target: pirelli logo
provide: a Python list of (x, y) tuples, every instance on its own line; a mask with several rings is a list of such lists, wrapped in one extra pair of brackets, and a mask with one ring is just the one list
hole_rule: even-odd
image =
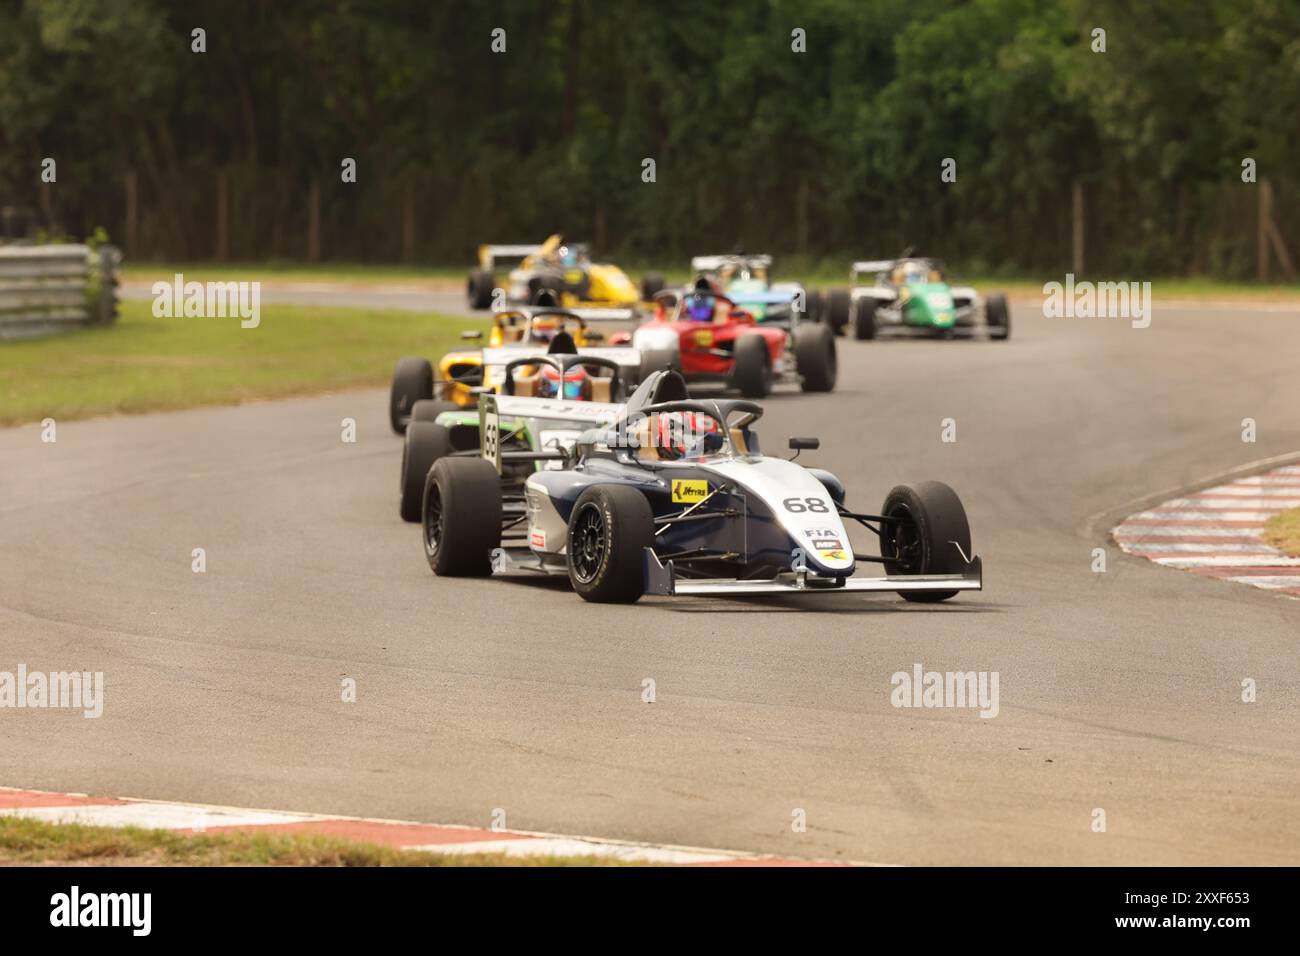
[(672, 502), (677, 503), (692, 503), (700, 501), (707, 497), (709, 493), (708, 481), (704, 480), (679, 480), (672, 481)]

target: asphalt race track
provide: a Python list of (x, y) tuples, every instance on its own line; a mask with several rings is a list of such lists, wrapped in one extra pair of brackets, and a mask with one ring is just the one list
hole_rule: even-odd
[[(106, 709), (98, 721), (55, 709), (0, 714), (0, 785), (480, 825), (503, 807), (508, 827), (879, 863), (1204, 864), (1300, 863), (1300, 601), (1164, 568), (1119, 553), (1106, 533), (1141, 497), (1208, 481), (1227, 469), (1300, 449), (1300, 315), (1282, 310), (1162, 306), (1157, 287), (1154, 323), (1142, 331), (1119, 319), (1048, 319), (1019, 304), (1011, 342), (840, 342), (840, 390), (828, 396), (775, 396), (759, 429), (770, 452), (792, 434), (819, 434), (823, 448), (800, 459), (836, 470), (849, 485), (849, 504), (872, 511), (895, 482), (939, 477), (964, 497), (987, 588), (935, 608), (906, 604), (892, 594), (750, 601), (652, 598), (626, 609), (586, 605), (559, 583), (435, 580), (422, 558), (417, 529), (396, 515), (400, 440), (388, 431), (384, 391), (59, 425), (57, 444), (42, 444), (37, 425), (0, 432), (0, 668), (104, 670)], [(998, 671), (1001, 712), (990, 720), (969, 709), (895, 709), (889, 677), (920, 662), (926, 670)], [(343, 417), (359, 421), (357, 444), (339, 440)], [(1257, 419), (1258, 443), (1241, 442), (1242, 418)], [(1240, 702), (1242, 679), (1258, 681), (1258, 702)], [(340, 701), (343, 678), (356, 678), (358, 702)], [(1093, 548), (1107, 548), (1108, 571), (1092, 573)], [(206, 548), (207, 573), (191, 572), (192, 549)], [(942, 419), (956, 419), (957, 443), (940, 441)], [(807, 812), (807, 833), (791, 832), (796, 808)], [(1093, 808), (1106, 810), (1106, 833), (1093, 832)], [(657, 702), (642, 702), (643, 679), (655, 680)]]

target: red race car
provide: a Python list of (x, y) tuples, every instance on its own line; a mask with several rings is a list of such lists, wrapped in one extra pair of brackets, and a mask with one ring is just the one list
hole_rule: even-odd
[(720, 383), (748, 398), (764, 398), (775, 383), (798, 383), (805, 392), (826, 392), (834, 389), (838, 367), (833, 330), (826, 324), (799, 321), (796, 315), (788, 321), (758, 323), (752, 314), (738, 306), (705, 277), (686, 293), (662, 292), (655, 297), (655, 316), (632, 333), (631, 344), (641, 352), (642, 375), (667, 367), (680, 371), (689, 383)]

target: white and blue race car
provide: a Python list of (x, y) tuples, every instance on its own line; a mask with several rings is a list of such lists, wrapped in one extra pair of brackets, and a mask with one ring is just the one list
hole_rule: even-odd
[[(563, 455), (562, 466), (532, 471), (523, 482), (522, 501), (503, 502), (500, 396), (480, 396), (481, 453), (438, 458), (426, 475), (422, 505), (423, 548), (430, 567), (439, 575), (481, 576), (513, 572), (567, 575), (578, 595), (593, 602), (634, 602), (644, 595), (733, 595), (894, 590), (910, 601), (933, 602), (982, 587), (982, 561), (972, 553), (966, 512), (956, 494), (945, 484), (930, 481), (894, 487), (877, 515), (849, 509), (843, 484), (830, 472), (762, 454), (754, 427), (763, 408), (746, 400), (691, 400), (679, 373), (666, 369), (648, 377), (611, 420), (585, 431)], [(879, 555), (855, 554), (844, 522), (857, 522), (879, 536)], [(882, 564), (884, 576), (857, 576), (861, 563)], [(819, 447), (817, 439), (791, 438), (794, 453)], [(509, 414), (520, 415), (529, 399), (515, 398)], [(553, 461), (559, 453), (552, 448), (537, 455)], [(529, 453), (513, 452), (512, 462)]]

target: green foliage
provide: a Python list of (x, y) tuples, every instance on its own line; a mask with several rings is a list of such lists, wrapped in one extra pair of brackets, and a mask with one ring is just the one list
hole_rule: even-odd
[[(1070, 262), (1072, 184), (1082, 182), (1087, 197), (1089, 266), (1097, 270), (1246, 276), (1253, 266), (1254, 187), (1240, 181), (1241, 160), (1250, 155), (1275, 186), (1278, 222), (1294, 248), (1297, 174), (1293, 159), (1300, 127), (1300, 6), (1289, 0), (743, 0), (728, 4), (496, 0), (469, 4), (447, 0), (192, 0), (0, 0), (0, 195), (34, 203), (41, 157), (59, 160), (59, 183), (47, 192), (48, 214), (63, 231), (82, 235), (101, 222), (125, 238), (124, 176), (134, 171), (141, 191), (136, 256), (207, 258), (215, 251), (217, 177), (229, 184), (229, 254), (239, 259), (304, 257), (311, 183), (321, 190), (321, 243), (327, 259), (397, 261), (403, 256), (403, 210), (408, 201), (415, 221), (412, 261), (468, 261), (477, 242), (534, 240), (559, 229), (619, 255), (674, 257), (736, 245), (811, 256), (890, 255), (909, 244), (978, 269), (1061, 270)], [(357, 159), (358, 183), (339, 182), (342, 158)], [(940, 163), (949, 156), (957, 162), (957, 183), (941, 182)], [(193, 27), (207, 30), (207, 53), (190, 52)], [(506, 29), (507, 52), (490, 52), (491, 32)], [(642, 183), (641, 162), (656, 160), (657, 182)], [(791, 32), (806, 32), (807, 53), (792, 53)], [(1095, 27), (1106, 29), (1106, 53), (1091, 50)]]

